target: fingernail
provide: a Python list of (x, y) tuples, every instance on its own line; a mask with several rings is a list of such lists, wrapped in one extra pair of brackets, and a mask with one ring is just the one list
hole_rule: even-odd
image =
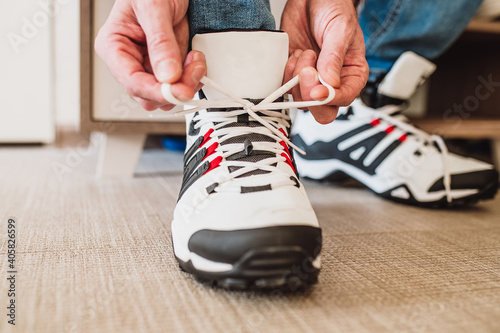
[(199, 82), (204, 75), (205, 73), (205, 67), (200, 65), (201, 66), (196, 66), (193, 70), (191, 77), (192, 77), (193, 81), (198, 82)]
[(157, 79), (161, 82), (170, 82), (170, 83), (178, 77), (181, 70), (181, 68), (177, 61), (176, 61), (172, 59), (162, 60), (156, 67), (157, 75)]
[(299, 58), (303, 51), (299, 49), (297, 49), (293, 52), (293, 56)]
[(316, 72), (316, 71), (311, 68), (305, 68), (301, 71), (300, 76), (300, 78), (303, 84), (304, 84), (307, 86), (312, 85), (317, 81)]
[(205, 61), (205, 55), (201, 52), (195, 52), (193, 56), (193, 61)]

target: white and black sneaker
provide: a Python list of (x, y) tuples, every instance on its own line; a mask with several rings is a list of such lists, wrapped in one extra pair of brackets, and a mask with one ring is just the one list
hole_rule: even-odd
[(319, 125), (308, 111), (299, 111), (295, 120), (292, 136), (292, 142), (306, 152), (306, 156), (297, 156), (296, 161), (301, 176), (317, 180), (339, 180), (349, 176), (362, 183), (380, 196), (398, 202), (425, 207), (439, 208), (462, 205), (493, 198), (497, 192), (499, 185), (499, 175), (492, 165), (470, 158), (466, 158), (450, 153), (441, 137), (428, 134), (408, 124), (406, 118), (399, 113), (416, 89), (435, 69), (433, 64), (413, 53), (404, 53), (381, 82), (375, 85), (368, 85), (360, 97), (348, 107), (341, 109), (337, 118), (333, 123), (326, 125)]
[[(279, 287), (294, 288), (316, 282), (320, 267), (321, 230), (304, 188), (298, 179), (288, 137), (291, 129), (288, 107), (295, 103), (278, 101), (291, 86), (281, 86), (288, 55), (288, 36), (282, 32), (256, 31), (230, 31), (196, 35), (193, 40), (193, 49), (201, 51), (206, 55), (208, 72), (202, 81), (205, 85), (198, 101), (191, 101), (186, 104), (199, 107), (187, 111), (187, 147), (184, 160), (184, 177), (172, 224), (172, 236), (175, 255), (182, 269), (201, 279), (226, 288), (270, 288)], [(170, 93), (170, 86), (164, 85), (161, 91), (169, 101), (180, 104)], [(295, 77), (293, 86), (299, 81)]]

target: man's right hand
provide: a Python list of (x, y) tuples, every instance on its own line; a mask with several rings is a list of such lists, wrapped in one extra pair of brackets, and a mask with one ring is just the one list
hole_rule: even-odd
[(164, 99), (161, 93), (161, 83), (171, 83), (173, 95), (180, 100), (188, 100), (192, 98), (197, 90), (201, 88), (200, 80), (206, 73), (206, 64), (204, 54), (195, 50), (187, 54), (189, 39), (189, 28), (186, 14), (189, 0), (116, 0), (112, 10), (106, 22), (99, 32), (95, 42), (95, 50), (108, 66), (115, 77), (131, 96), (146, 110), (150, 111), (160, 108), (164, 110), (170, 110), (173, 106)]

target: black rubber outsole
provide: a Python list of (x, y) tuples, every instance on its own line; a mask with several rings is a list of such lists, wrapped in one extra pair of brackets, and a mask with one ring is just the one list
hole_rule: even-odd
[[(361, 184), (377, 195), (385, 199), (398, 203), (424, 208), (433, 209), (447, 209), (464, 207), (474, 205), (481, 201), (485, 201), (494, 199), (500, 187), (500, 182), (498, 181), (493, 182), (481, 189), (478, 193), (465, 197), (451, 200), (453, 202), (448, 202), (445, 196), (436, 201), (430, 202), (421, 202), (414, 198), (409, 189), (405, 186), (404, 186), (410, 195), (409, 199), (396, 198), (391, 196), (390, 194), (395, 188), (391, 189), (384, 193), (378, 193), (372, 190), (367, 186), (362, 183)], [(310, 180), (323, 183), (333, 183), (340, 184), (351, 179), (356, 179), (341, 171), (336, 171), (321, 179), (316, 179), (305, 177), (303, 178)]]
[(190, 261), (185, 262), (177, 258), (181, 270), (191, 274), (200, 282), (211, 286), (234, 290), (260, 290), (267, 291), (278, 290), (288, 292), (302, 290), (310, 285), (317, 283), (318, 279), (319, 269), (311, 265), (314, 259), (307, 254), (302, 248), (290, 246), (276, 246), (250, 250), (235, 263), (232, 270), (225, 272), (209, 272), (196, 269)]

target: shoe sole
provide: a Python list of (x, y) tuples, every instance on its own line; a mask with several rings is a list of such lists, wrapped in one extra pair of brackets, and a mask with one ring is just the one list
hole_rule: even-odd
[[(308, 174), (306, 174), (303, 178), (320, 182), (341, 183), (352, 178), (362, 184), (375, 194), (385, 199), (395, 202), (425, 208), (439, 209), (448, 208), (454, 208), (473, 205), (481, 201), (490, 200), (494, 198), (499, 188), (499, 180), (494, 181), (478, 190), (478, 192), (470, 195), (455, 199), (451, 202), (448, 202), (445, 195), (437, 200), (423, 202), (416, 199), (410, 189), (405, 185), (392, 188), (384, 192), (380, 193), (373, 190), (365, 182), (350, 174), (349, 169), (343, 170), (343, 162), (339, 160), (328, 160), (337, 164), (337, 168), (332, 169), (329, 173), (324, 176), (316, 178)], [(411, 196), (407, 199), (394, 197), (390, 194), (399, 187), (404, 187)], [(307, 163), (311, 166), (313, 166), (312, 161), (302, 161), (303, 164)], [(301, 157), (297, 157), (297, 160), (300, 161)], [(300, 172), (300, 163), (298, 163), (299, 167), (299, 174)], [(324, 172), (324, 169), (319, 171)]]
[[(384, 198), (395, 202), (407, 204), (423, 208), (438, 209), (445, 209), (465, 207), (474, 205), (481, 201), (485, 201), (494, 199), (498, 191), (500, 185), (499, 180), (495, 182), (491, 183), (478, 191), (478, 193), (468, 196), (460, 198), (454, 199), (450, 202), (447, 201), (446, 197), (441, 198), (439, 201), (427, 202), (420, 202), (412, 197), (407, 200), (395, 198), (389, 195), (392, 191), (392, 190), (382, 194), (376, 194)], [(411, 192), (408, 190), (409, 194)]]
[(422, 208), (439, 209), (456, 208), (474, 205), (481, 201), (485, 201), (494, 199), (499, 189), (500, 185), (500, 181), (493, 182), (481, 189), (476, 193), (472, 195), (460, 198), (453, 199), (453, 202), (448, 202), (445, 195), (437, 201), (425, 202), (421, 202), (414, 198), (409, 188), (403, 186), (410, 195), (410, 199), (395, 198), (389, 194), (401, 186), (389, 190), (383, 193), (378, 193), (370, 189), (370, 187), (363, 183), (358, 181), (357, 179), (342, 171), (333, 171), (325, 177), (318, 179), (310, 177), (302, 177), (305, 179), (323, 183), (330, 183), (341, 184), (352, 179), (357, 181), (378, 196), (391, 201), (408, 205), (415, 206)]
[[(191, 260), (185, 262), (176, 257), (180, 267), (184, 271), (191, 274), (199, 281), (206, 284), (226, 289), (243, 290), (269, 290), (294, 291), (303, 289), (308, 286), (317, 283), (320, 269), (314, 265), (315, 259), (309, 256), (301, 247), (293, 246), (274, 246), (256, 249), (253, 249), (247, 252), (235, 263), (230, 271), (220, 272), (211, 272), (200, 270), (194, 267)], [(316, 262), (320, 260), (316, 257)]]

